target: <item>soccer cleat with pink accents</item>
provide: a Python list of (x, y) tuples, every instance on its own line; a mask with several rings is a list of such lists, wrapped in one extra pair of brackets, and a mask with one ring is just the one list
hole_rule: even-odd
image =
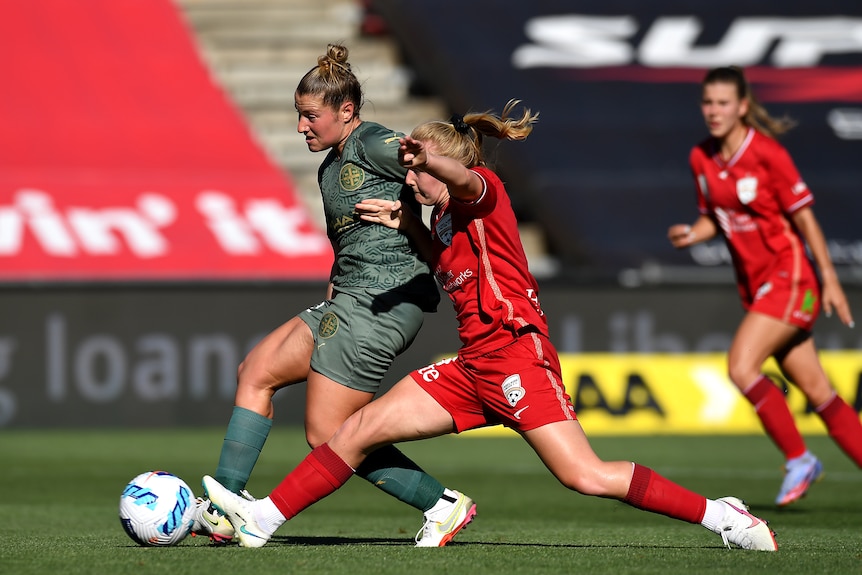
[(226, 488), (210, 476), (204, 476), (202, 482), (206, 495), (218, 511), (225, 515), (235, 531), (235, 536), (241, 547), (259, 548), (266, 544), (272, 534), (263, 530), (257, 523), (253, 516), (252, 506), (256, 502), (246, 492), (241, 495), (237, 495)]
[(730, 549), (732, 544), (747, 550), (772, 551), (778, 551), (778, 546), (775, 540), (775, 533), (770, 529), (765, 521), (749, 513), (749, 508), (743, 501), (735, 497), (725, 497), (716, 500), (725, 504), (725, 513), (717, 527), (716, 532), (720, 534), (725, 545)]
[(805, 496), (811, 485), (823, 476), (823, 467), (818, 458), (808, 451), (804, 455), (788, 461), (785, 466), (785, 476), (779, 493), (776, 499), (777, 506), (785, 506)]
[(220, 514), (211, 504), (209, 499), (197, 498), (195, 503), (194, 522), (191, 531), (191, 535), (195, 536), (199, 535), (208, 537), (213, 544), (225, 544), (230, 542), (234, 535), (234, 529), (225, 516)]
[(458, 497), (449, 505), (440, 510), (433, 513), (425, 512), (425, 522), (415, 537), (416, 547), (442, 547), (448, 544), (460, 530), (464, 529), (476, 517), (476, 505), (471, 498), (457, 491), (452, 491)]

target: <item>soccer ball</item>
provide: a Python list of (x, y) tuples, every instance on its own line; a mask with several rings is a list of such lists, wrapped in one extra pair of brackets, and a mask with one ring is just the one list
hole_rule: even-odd
[(181, 541), (189, 534), (194, 522), (195, 496), (187, 484), (177, 476), (164, 471), (150, 471), (139, 475), (130, 481), (122, 492), (119, 505), (119, 518), (124, 529), (131, 539), (143, 546), (166, 546), (175, 545)]

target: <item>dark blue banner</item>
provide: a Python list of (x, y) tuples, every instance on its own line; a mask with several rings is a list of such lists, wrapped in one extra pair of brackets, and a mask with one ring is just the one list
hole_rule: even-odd
[(720, 241), (677, 253), (665, 239), (668, 225), (693, 221), (697, 215), (695, 193), (687, 162), (690, 148), (707, 135), (699, 110), (700, 82), (707, 68), (728, 65), (743, 65), (757, 96), (773, 116), (791, 116), (799, 125), (781, 138), (818, 201), (815, 209), (840, 272), (847, 277), (850, 266), (862, 265), (862, 238), (855, 216), (862, 208), (862, 3), (826, 0), (815, 3), (758, 1), (707, 4), (687, 2), (579, 1), (502, 2), (490, 0), (376, 0), (375, 9), (384, 17), (422, 83), (444, 98), (454, 112), (499, 110), (513, 97), (541, 114), (539, 123), (527, 142), (500, 144), (488, 157), (507, 182), (521, 219), (533, 219), (545, 229), (552, 249), (567, 269), (588, 277), (616, 277), (625, 269), (669, 271), (727, 266), (728, 256)]

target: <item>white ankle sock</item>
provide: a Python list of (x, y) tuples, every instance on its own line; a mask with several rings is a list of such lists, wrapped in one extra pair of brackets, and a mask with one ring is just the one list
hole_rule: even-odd
[(706, 508), (704, 516), (701, 522), (701, 525), (710, 530), (717, 533), (718, 531), (718, 525), (724, 515), (726, 510), (725, 503), (716, 500), (706, 499)]
[(252, 505), (252, 509), (253, 519), (261, 529), (271, 535), (287, 520), (268, 496), (264, 498), (256, 500)]

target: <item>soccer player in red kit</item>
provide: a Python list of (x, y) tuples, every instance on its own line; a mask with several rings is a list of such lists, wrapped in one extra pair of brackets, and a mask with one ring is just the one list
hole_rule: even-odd
[[(693, 225), (677, 224), (670, 227), (667, 235), (674, 246), (681, 249), (722, 234), (731, 254), (743, 307), (747, 312), (734, 337), (728, 357), (730, 379), (751, 402), (766, 431), (785, 456), (785, 476), (775, 503), (782, 507), (799, 499), (822, 474), (822, 464), (807, 448), (780, 389), (761, 371), (766, 358), (774, 357), (787, 379), (798, 386), (823, 420), (832, 438), (858, 465), (862, 466), (862, 426), (855, 411), (836, 393), (821, 366), (811, 332), (821, 307), (830, 315), (834, 310), (845, 325), (854, 326), (849, 306), (830, 259), (824, 236), (812, 210), (814, 199), (785, 148), (773, 138), (790, 128), (789, 121), (772, 118), (754, 97), (742, 70), (734, 66), (709, 70), (702, 84), (702, 111), (710, 136), (691, 150), (690, 163), (697, 189), (700, 215)], [(809, 248), (820, 274), (816, 271), (807, 251)]]
[[(584, 494), (620, 500), (637, 508), (702, 525), (721, 535), (725, 543), (748, 549), (776, 551), (774, 535), (764, 521), (751, 515), (742, 501), (734, 497), (711, 500), (683, 488), (646, 467), (629, 461), (602, 461), (592, 450), (563, 385), (558, 355), (548, 337), (547, 322), (539, 303), (537, 283), (530, 273), (510, 201), (501, 180), (483, 164), (481, 149), (483, 136), (514, 140), (526, 139), (537, 117), (527, 109), (518, 117), (509, 116), (519, 102), (511, 100), (500, 117), (487, 112), (453, 117), (450, 122), (431, 122), (418, 126), (409, 137), (401, 138), (401, 162), (408, 170), (407, 181), (420, 203), (433, 207), (430, 235), (421, 220), (400, 209), (400, 201), (366, 200), (356, 205), (363, 220), (399, 229), (411, 236), (455, 306), (462, 346), (457, 356), (417, 370), (347, 420), (327, 443), (317, 448), (265, 498), (251, 502), (230, 492), (209, 476), (202, 483), (213, 502), (235, 526), (242, 546), (261, 547), (279, 526), (311, 504), (342, 486), (368, 453), (391, 443), (432, 437), (500, 423), (520, 433), (564, 486)], [(444, 525), (454, 533), (473, 518), (466, 508), (428, 526)]]

